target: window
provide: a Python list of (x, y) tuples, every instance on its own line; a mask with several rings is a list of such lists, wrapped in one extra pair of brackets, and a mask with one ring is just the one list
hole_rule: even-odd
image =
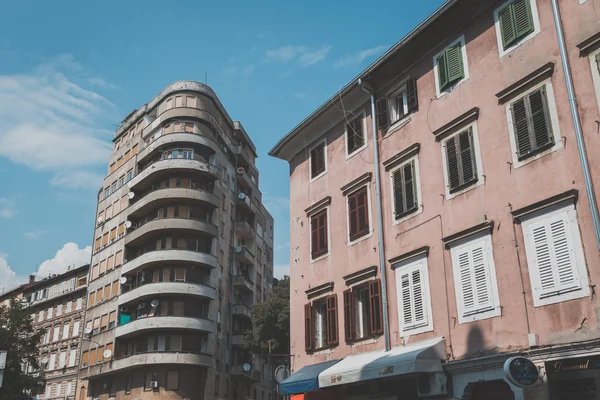
[(63, 305), (61, 304), (60, 303), (57, 307), (57, 313), (56, 315), (58, 316), (62, 315), (62, 311)]
[(468, 73), (464, 35), (460, 37), (439, 53), (434, 56), (434, 70), (436, 85), (436, 90), (439, 97), (469, 78)]
[(109, 329), (114, 327), (116, 323), (116, 311), (112, 311), (111, 313), (110, 311), (109, 318), (108, 327)]
[(450, 137), (443, 142), (443, 150), (444, 162), (446, 166), (445, 174), (447, 187), (450, 194), (458, 192), (474, 184), (478, 181), (478, 175), (473, 128), (471, 127)]
[(398, 319), (401, 331), (405, 335), (413, 335), (433, 330), (433, 325), (429, 287), (427, 260), (426, 255), (421, 257), (404, 262), (394, 266), (396, 279), (397, 296), (398, 306)]
[(118, 183), (118, 187), (122, 187), (125, 183), (125, 175), (122, 175), (119, 179)]
[(598, 103), (598, 107), (600, 111), (600, 50), (598, 50), (594, 53), (590, 54), (589, 59), (592, 75), (594, 85), (596, 93)]
[(117, 168), (121, 167), (123, 164), (123, 159), (124, 161), (123, 157), (119, 157), (117, 161)]
[(117, 183), (116, 181), (112, 183), (111, 188), (111, 193), (114, 193), (117, 189)]
[(131, 153), (132, 151), (132, 155), (133, 155), (137, 154), (138, 150), (138, 144), (135, 144), (132, 148)]
[(72, 310), (72, 301), (68, 301), (66, 304), (66, 313), (70, 313)]
[(451, 252), (457, 302), (459, 323), (465, 323), (501, 315), (496, 279), (495, 268), (493, 258), (491, 236), (487, 235), (476, 237), (465, 243), (450, 248)]
[(519, 161), (529, 157), (552, 146), (554, 143), (548, 108), (548, 103), (546, 91), (544, 86), (513, 102), (510, 107), (512, 115), (516, 147)]
[(125, 390), (125, 394), (131, 394), (132, 382), (132, 375), (127, 375), (126, 380)]
[(382, 314), (381, 285), (380, 280), (372, 280), (366, 284), (360, 285), (344, 291), (344, 319), (345, 339), (347, 343), (352, 343), (356, 341), (380, 335), (383, 333)]
[(82, 306), (82, 298), (78, 298), (77, 301), (76, 306), (76, 310), (81, 310)]
[(119, 238), (123, 237), (125, 229), (125, 223), (120, 223), (118, 227), (118, 238)]
[(127, 150), (124, 155), (125, 159), (125, 161), (128, 161), (130, 158), (131, 154), (130, 150)]
[(74, 366), (76, 361), (76, 352), (77, 352), (76, 348), (71, 348), (69, 354), (69, 361), (68, 366)]
[(118, 281), (113, 281), (112, 286), (112, 296), (114, 296), (118, 295), (119, 291), (119, 281), (117, 280)]
[(153, 390), (152, 389), (152, 381), (156, 380), (156, 374), (151, 371), (147, 371), (145, 374), (144, 390), (147, 391)]
[(68, 338), (69, 337), (70, 329), (70, 325), (68, 322), (64, 324), (63, 329), (62, 339), (64, 340)]
[(110, 194), (110, 187), (106, 187), (108, 188), (105, 188), (104, 193), (104, 199), (108, 198)]
[(337, 345), (339, 343), (337, 319), (337, 295), (334, 294), (305, 305), (305, 351), (310, 352)]
[(112, 229), (111, 228), (110, 234), (110, 238), (111, 244), (116, 238), (117, 229), (116, 227)]
[(409, 78), (398, 88), (394, 90), (387, 96), (376, 101), (376, 110), (377, 124), (381, 130), (385, 130), (390, 125), (402, 120), (411, 113), (416, 112), (418, 108), (418, 100), (416, 82), (414, 78)]
[(328, 253), (328, 209), (326, 208), (311, 217), (311, 256), (313, 260)]
[(418, 161), (416, 157), (401, 165), (395, 169), (390, 171), (390, 175), (393, 213), (393, 221), (399, 221), (406, 216), (414, 213), (420, 210), (419, 198), (420, 192), (418, 170)]
[(48, 368), (48, 370), (54, 370), (56, 367), (56, 353), (52, 353), (50, 356)]
[(77, 337), (79, 335), (79, 331), (80, 321), (78, 320), (76, 320), (73, 326), (72, 337)]
[(366, 146), (364, 127), (364, 112), (359, 117), (357, 117), (351, 121), (346, 125), (346, 148), (348, 157), (356, 153)]
[(325, 173), (327, 169), (327, 162), (326, 158), (327, 150), (327, 146), (325, 140), (315, 146), (310, 151), (310, 175), (311, 181), (319, 177)]
[(113, 173), (115, 171), (116, 167), (116, 163), (114, 162), (110, 164), (109, 169), (109, 175)]
[(85, 350), (87, 351), (83, 351), (82, 356), (81, 362), (81, 366), (84, 367), (88, 366), (89, 358), (89, 351)]
[(220, 378), (218, 374), (215, 374), (214, 379), (214, 394), (218, 396), (219, 394), (220, 384), (219, 379), (220, 381)]
[(61, 326), (58, 325), (54, 326), (53, 337), (53, 341), (58, 341), (59, 339), (60, 327)]
[(536, 307), (560, 302), (589, 295), (589, 289), (581, 240), (576, 211), (572, 205), (544, 213), (523, 221), (522, 225), (529, 272), (532, 284), (534, 303)]
[(127, 176), (127, 181), (130, 181), (133, 177), (133, 169), (130, 169), (127, 173), (126, 178)]
[(64, 350), (60, 352), (59, 357), (59, 368), (64, 368), (66, 365), (66, 351)]
[(369, 224), (369, 211), (368, 190), (366, 186), (365, 186), (360, 189), (352, 193), (347, 196), (348, 217), (349, 237), (351, 242), (356, 240), (370, 233)]
[(179, 390), (179, 371), (167, 371), (166, 388), (168, 390)]
[(531, 38), (537, 34), (540, 30), (536, 2), (531, 0), (509, 0), (494, 11), (495, 24), (499, 50), (501, 57)]

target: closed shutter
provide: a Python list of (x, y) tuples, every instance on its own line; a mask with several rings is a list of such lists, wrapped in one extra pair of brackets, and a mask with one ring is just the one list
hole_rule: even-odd
[(472, 130), (468, 129), (449, 139), (445, 143), (446, 150), (448, 181), (450, 193), (457, 191), (468, 185), (477, 181), (477, 171), (475, 161)]
[(83, 351), (81, 359), (81, 366), (84, 367), (88, 365), (89, 359), (89, 351), (85, 350), (87, 351)]
[(549, 116), (547, 97), (545, 87), (543, 87), (535, 91), (512, 103), (511, 108), (516, 147), (519, 160), (523, 159), (545, 149), (554, 144), (554, 138), (552, 132)]
[(377, 124), (380, 130), (384, 130), (389, 126), (390, 120), (388, 104), (388, 98), (382, 98), (376, 101), (376, 106), (377, 120)]
[(416, 82), (416, 78), (409, 78), (407, 82), (407, 98), (408, 112), (409, 114), (418, 111), (418, 95)]
[(363, 117), (357, 117), (346, 126), (347, 136), (347, 148), (348, 154), (352, 153), (363, 146), (365, 142), (364, 143), (363, 121)]
[(415, 162), (412, 161), (394, 171), (392, 176), (394, 196), (394, 217), (396, 220), (413, 211), (418, 208), (417, 198), (415, 168)]
[(535, 268), (540, 280), (534, 283), (534, 292), (540, 298), (558, 294), (567, 291), (580, 288), (581, 286), (576, 263), (575, 253), (568, 215), (566, 211), (529, 225), (527, 233), (530, 245), (526, 250), (531, 253), (533, 264), (530, 268)]
[(327, 253), (328, 249), (327, 230), (327, 208), (312, 217), (311, 220), (311, 225), (312, 257), (313, 259)]
[(314, 341), (313, 334), (313, 322), (312, 307), (310, 303), (304, 305), (305, 333), (305, 352), (311, 352), (313, 348)]
[(327, 317), (326, 321), (327, 325), (327, 342), (328, 346), (333, 346), (339, 343), (338, 331), (337, 312), (337, 295), (326, 296), (326, 307)]
[(456, 258), (458, 265), (460, 293), (461, 293), (462, 313), (465, 316), (492, 309), (494, 305), (492, 296), (490, 275), (487, 252), (485, 248), (485, 241), (478, 241), (478, 242), (461, 250), (457, 251)]
[(369, 232), (368, 202), (367, 195), (367, 189), (365, 186), (354, 193), (348, 195), (349, 230), (350, 232), (350, 240), (355, 240), (363, 236)]
[(311, 152), (311, 178), (315, 178), (323, 172), (325, 171), (325, 145), (321, 144), (314, 148)]
[(401, 288), (402, 304), (403, 326), (404, 329), (415, 327), (427, 323), (427, 317), (424, 296), (423, 276), (420, 267), (413, 269), (401, 275)]
[(119, 289), (119, 281), (117, 280), (112, 283), (112, 296), (114, 296), (118, 295)]
[(534, 30), (534, 27), (530, 5), (530, 1), (536, 1), (534, 0), (518, 0), (511, 5), (514, 11), (515, 24), (516, 30), (517, 38), (521, 38), (525, 36)]
[(370, 313), (370, 323), (371, 333), (374, 335), (379, 335), (383, 333), (382, 314), (381, 284), (380, 279), (369, 281)]
[(355, 335), (354, 302), (354, 297), (352, 294), (352, 290), (348, 289), (343, 292), (344, 310), (344, 319), (345, 339), (346, 343), (353, 343)]

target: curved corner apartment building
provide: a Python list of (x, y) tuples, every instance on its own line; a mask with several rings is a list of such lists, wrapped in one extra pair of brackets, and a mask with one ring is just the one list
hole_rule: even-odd
[(271, 367), (243, 349), (243, 332), (251, 325), (251, 305), (268, 297), (272, 288), (273, 258), (273, 219), (263, 205), (255, 163), (256, 149), (241, 124), (231, 119), (215, 94), (208, 86), (196, 82), (180, 81), (170, 85), (152, 100), (127, 116), (114, 136), (114, 149), (109, 161), (108, 174), (99, 193), (94, 239), (94, 252), (90, 270), (85, 327), (79, 374), (78, 396), (80, 400), (160, 399), (275, 399)]

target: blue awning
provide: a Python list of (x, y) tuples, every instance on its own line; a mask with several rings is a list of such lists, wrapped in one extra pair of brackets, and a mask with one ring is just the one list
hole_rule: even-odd
[(280, 383), (280, 394), (285, 395), (290, 395), (304, 393), (319, 390), (318, 376), (323, 371), (342, 360), (332, 360), (321, 363), (305, 366)]

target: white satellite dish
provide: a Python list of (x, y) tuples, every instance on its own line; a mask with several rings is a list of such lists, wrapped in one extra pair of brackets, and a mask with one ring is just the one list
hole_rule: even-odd
[(275, 370), (274, 374), (277, 382), (280, 383), (284, 380), (291, 375), (290, 370), (287, 366), (283, 365), (279, 365)]
[(86, 328), (84, 331), (85, 334), (90, 335), (92, 332), (92, 328)]
[(237, 170), (237, 171), (239, 174), (243, 174), (245, 171), (246, 170), (242, 167), (238, 167)]
[(106, 360), (107, 359), (111, 357), (112, 353), (113, 352), (109, 349), (105, 350), (104, 349), (103, 356)]
[(237, 246), (236, 248), (235, 246), (235, 251), (236, 253), (240, 253), (242, 252), (242, 248), (241, 246)]
[(127, 277), (123, 276), (122, 276), (119, 281), (121, 284), (125, 284), (127, 281)]
[(238, 197), (240, 200), (244, 200), (246, 198), (246, 194), (242, 192), (241, 191), (238, 195)]
[(97, 224), (98, 222), (99, 224), (103, 222), (103, 218), (101, 217), (100, 216), (97, 220)]
[(48, 359), (47, 357), (43, 357), (41, 360), (41, 364), (45, 365), (46, 364), (47, 364), (49, 360)]
[(159, 300), (155, 300), (157, 299), (151, 301), (151, 306), (154, 308), (158, 307), (159, 303)]
[(125, 222), (125, 225), (128, 230), (132, 225), (132, 222), (128, 220)]
[(242, 367), (245, 372), (249, 372), (251, 369), (251, 367), (249, 363), (244, 363)]
[(128, 192), (127, 196), (129, 199), (133, 199), (135, 197), (135, 193), (130, 191), (131, 192)]

